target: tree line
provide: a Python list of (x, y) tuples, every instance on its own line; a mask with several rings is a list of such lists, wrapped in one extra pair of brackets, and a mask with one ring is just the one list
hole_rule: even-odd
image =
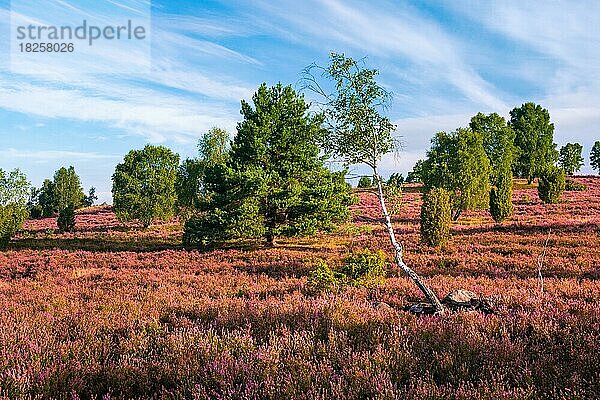
[(6, 172), (0, 168), (0, 249), (6, 247), (11, 237), (23, 227), (23, 222), (29, 218), (44, 218), (56, 216), (58, 226), (61, 231), (72, 231), (75, 225), (75, 210), (93, 205), (97, 198), (94, 187), (90, 188), (87, 196), (83, 191), (79, 177), (72, 166), (67, 168), (63, 167), (56, 171), (52, 180), (46, 178), (40, 188), (32, 187), (25, 175), (20, 170), (16, 169), (11, 172)]

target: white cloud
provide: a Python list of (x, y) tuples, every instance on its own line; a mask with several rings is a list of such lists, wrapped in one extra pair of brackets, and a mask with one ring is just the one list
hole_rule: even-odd
[(0, 150), (0, 156), (4, 159), (25, 159), (36, 162), (44, 162), (58, 160), (82, 160), (119, 159), (120, 156), (109, 155), (92, 152), (77, 152), (58, 150), (30, 151), (32, 150), (20, 150), (13, 148)]
[[(101, 75), (85, 72), (98, 70), (133, 71), (143, 70), (147, 67), (145, 54), (133, 52), (125, 47), (113, 46), (103, 49), (96, 49), (93, 58), (78, 59), (71, 63), (66, 59), (55, 64), (45, 65), (43, 71), (38, 63), (24, 63), (18, 65), (31, 73), (19, 74), (0, 71), (0, 108), (40, 117), (103, 123), (110, 127), (120, 129), (131, 135), (140, 135), (153, 142), (171, 141), (181, 143), (190, 143), (212, 126), (218, 125), (228, 129), (233, 129), (238, 116), (239, 100), (250, 97), (253, 91), (250, 85), (213, 69), (204, 70), (196, 64), (196, 60), (204, 58), (213, 62), (217, 59), (244, 64), (259, 65), (259, 61), (217, 44), (161, 28), (164, 19), (159, 14), (155, 19), (157, 27), (153, 32), (153, 38), (157, 44), (152, 71), (148, 73)], [(86, 12), (72, 4), (57, 0), (54, 6), (62, 6), (62, 11), (48, 10), (47, 17), (51, 19), (62, 13), (81, 14)], [(132, 12), (148, 7), (148, 1), (112, 1), (119, 8), (127, 7)], [(8, 10), (0, 9), (0, 31), (7, 27), (10, 16)], [(12, 16), (26, 22), (30, 17), (13, 12)], [(97, 20), (103, 17), (99, 15), (89, 15)]]
[(119, 96), (119, 91), (124, 89), (117, 83), (102, 85), (103, 92), (96, 92), (89, 90), (62, 88), (51, 85), (35, 85), (27, 83), (12, 83), (0, 79), (0, 108), (43, 117), (76, 120), (91, 122), (103, 122), (132, 134), (143, 136), (153, 142), (163, 142), (167, 140), (182, 142), (192, 142), (210, 127), (217, 125), (232, 129), (235, 112), (215, 106), (208, 106), (196, 101), (151, 91), (152, 96), (146, 97), (147, 91), (133, 92), (129, 95)]
[(432, 81), (441, 81), (452, 86), (459, 93), (470, 101), (491, 109), (506, 108), (505, 104), (491, 85), (479, 76), (478, 72), (467, 63), (462, 51), (461, 43), (455, 39), (452, 33), (445, 30), (437, 23), (419, 15), (416, 9), (408, 6), (395, 4), (391, 7), (374, 7), (370, 4), (354, 2), (342, 2), (338, 0), (314, 0), (306, 3), (279, 2), (276, 6), (271, 2), (261, 4), (265, 12), (273, 14), (291, 24), (299, 32), (289, 35), (304, 43), (311, 43), (322, 51), (325, 45), (335, 49), (347, 47), (378, 57), (392, 64), (396, 61), (413, 63), (410, 67), (418, 71), (421, 78), (420, 84), (426, 86)]

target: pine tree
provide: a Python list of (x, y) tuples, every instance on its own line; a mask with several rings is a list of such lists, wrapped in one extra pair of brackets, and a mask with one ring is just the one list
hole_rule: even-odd
[(225, 162), (210, 166), (205, 175), (206, 190), (210, 194), (200, 208), (201, 215), (188, 221), (185, 228), (185, 238), (188, 243), (205, 244), (219, 240), (239, 238), (264, 238), (268, 244), (274, 244), (276, 237), (308, 235), (320, 230), (333, 228), (336, 223), (346, 220), (349, 216), (348, 205), (354, 200), (349, 186), (344, 180), (345, 172), (332, 172), (326, 168), (317, 143), (323, 132), (321, 116), (310, 116), (309, 105), (289, 86), (276, 85), (270, 88), (263, 83), (253, 97), (253, 105), (242, 100), (243, 121), (237, 125), (237, 133)]

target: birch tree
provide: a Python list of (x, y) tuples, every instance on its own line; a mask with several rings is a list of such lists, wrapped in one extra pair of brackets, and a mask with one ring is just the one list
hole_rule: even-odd
[(436, 313), (442, 313), (444, 309), (435, 293), (430, 289), (419, 275), (403, 261), (403, 245), (396, 237), (384, 196), (383, 183), (379, 170), (379, 165), (383, 156), (398, 151), (400, 143), (394, 134), (396, 127), (385, 114), (391, 100), (391, 94), (375, 80), (378, 75), (378, 70), (366, 68), (363, 61), (357, 61), (342, 54), (331, 53), (329, 67), (321, 67), (315, 64), (306, 68), (303, 74), (303, 88), (314, 92), (323, 99), (320, 103), (324, 112), (327, 128), (323, 141), (323, 147), (332, 157), (340, 159), (346, 165), (364, 164), (368, 166), (372, 171), (385, 227), (395, 252), (395, 261), (398, 267), (414, 282), (434, 308)]

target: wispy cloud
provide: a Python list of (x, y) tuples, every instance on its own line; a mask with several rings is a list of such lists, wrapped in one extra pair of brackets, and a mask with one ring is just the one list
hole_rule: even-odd
[[(152, 142), (191, 142), (212, 126), (219, 125), (230, 129), (234, 127), (239, 100), (251, 96), (252, 86), (219, 71), (210, 63), (204, 71), (194, 64), (198, 58), (217, 59), (244, 64), (261, 65), (257, 60), (221, 45), (199, 38), (194, 38), (182, 33), (168, 31), (161, 26), (165, 19), (157, 14), (152, 38), (156, 44), (151, 72), (145, 73), (110, 75), (89, 74), (85, 71), (103, 70), (104, 66), (122, 70), (118, 65), (126, 63), (129, 69), (144, 69), (144, 55), (132, 53), (128, 48), (116, 46), (95, 51), (93, 58), (77, 59), (73, 64), (66, 61), (45, 67), (44, 74), (39, 76), (40, 66), (36, 63), (31, 64), (31, 73), (20, 74), (0, 71), (0, 108), (29, 115), (105, 124), (109, 127), (120, 129), (129, 134), (141, 136)], [(66, 1), (55, 0), (55, 4), (79, 14), (87, 12)], [(0, 29), (8, 28), (9, 12), (0, 8)], [(136, 1), (124, 2), (109, 2), (136, 11)], [(27, 15), (13, 13), (13, 17), (24, 23), (28, 21)], [(221, 30), (224, 35), (233, 30)], [(101, 14), (91, 16), (100, 20)], [(148, 2), (139, 2), (143, 8)], [(40, 25), (44, 21), (34, 21)]]
[(58, 160), (99, 160), (104, 159), (108, 160), (115, 159), (115, 160), (120, 158), (119, 156), (102, 154), (94, 152), (77, 152), (58, 150), (30, 151), (32, 150), (9, 148), (7, 149), (0, 150), (0, 156), (5, 159), (26, 159), (35, 162), (44, 162)]
[(469, 100), (490, 109), (505, 108), (505, 103), (497, 94), (491, 84), (487, 82), (465, 61), (460, 43), (456, 41), (451, 32), (435, 22), (420, 14), (417, 9), (409, 6), (385, 3), (377, 8), (363, 2), (342, 2), (338, 0), (313, 0), (301, 6), (290, 1), (278, 2), (276, 6), (271, 2), (260, 2), (265, 12), (275, 14), (277, 18), (284, 20), (299, 32), (296, 36), (298, 40), (310, 43), (322, 49), (327, 45), (331, 49), (348, 48), (383, 59), (388, 63), (392, 63), (396, 60), (407, 65), (408, 69), (418, 73), (421, 78), (420, 84), (427, 86), (432, 81), (441, 80), (451, 86)]
[[(215, 125), (222, 125), (230, 129), (234, 114), (217, 107), (204, 105), (200, 102), (145, 90), (125, 96), (118, 95), (121, 88), (110, 89), (120, 83), (103, 83), (103, 92), (93, 92), (88, 85), (86, 92), (78, 88), (68, 89), (53, 85), (34, 85), (29, 83), (0, 80), (0, 108), (43, 117), (106, 123), (110, 126), (122, 129), (132, 134), (143, 136), (154, 142), (163, 142), (169, 140), (180, 142), (191, 142), (204, 131)], [(153, 94), (147, 98), (143, 94)]]

